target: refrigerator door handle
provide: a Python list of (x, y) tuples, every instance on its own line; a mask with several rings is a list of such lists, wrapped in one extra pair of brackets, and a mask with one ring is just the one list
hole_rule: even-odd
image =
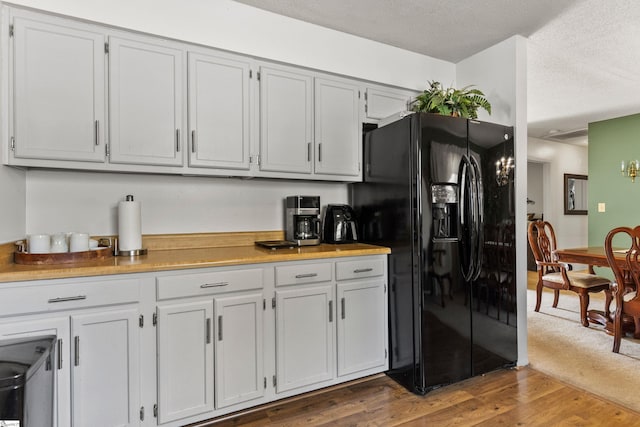
[[(462, 270), (462, 274), (465, 281), (470, 281), (474, 273), (474, 257), (475, 251), (473, 248), (473, 239), (469, 239), (469, 226), (473, 227), (473, 221), (469, 215), (473, 216), (474, 207), (472, 189), (470, 182), (473, 178), (473, 172), (468, 157), (463, 155), (460, 163), (459, 172), (459, 214), (460, 246), (469, 253), (462, 254), (463, 261), (461, 266)], [(467, 212), (466, 207), (466, 202), (467, 197), (471, 198), (469, 206), (471, 212)], [(468, 265), (465, 265), (464, 258), (468, 259)]]
[(473, 246), (475, 247), (474, 270), (471, 280), (476, 280), (481, 273), (482, 267), (484, 240), (483, 225), (484, 221), (483, 214), (483, 189), (482, 178), (479, 164), (475, 157), (472, 154), (469, 159), (470, 161), (470, 166), (473, 170), (473, 176), (474, 174), (472, 185), (474, 189), (474, 199), (473, 203), (475, 210), (475, 214), (473, 224), (475, 239), (475, 243)]

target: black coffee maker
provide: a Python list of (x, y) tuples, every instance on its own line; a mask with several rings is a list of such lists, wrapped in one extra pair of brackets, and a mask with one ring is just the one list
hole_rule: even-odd
[(353, 209), (347, 205), (335, 205), (331, 204), (326, 207), (323, 223), (323, 241), (326, 243), (336, 244), (341, 243), (350, 243), (357, 242), (358, 238), (357, 229), (357, 225)]
[(285, 236), (286, 240), (294, 243), (298, 246), (312, 245), (316, 245), (320, 244), (320, 196), (288, 196), (285, 201)]

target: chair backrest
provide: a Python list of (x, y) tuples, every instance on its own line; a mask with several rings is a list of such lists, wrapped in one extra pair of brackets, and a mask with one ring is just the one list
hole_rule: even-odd
[[(636, 290), (640, 288), (640, 225), (634, 228), (626, 227), (618, 227), (611, 230), (607, 235), (605, 239), (605, 251), (608, 262), (615, 276), (615, 284), (611, 287), (621, 289), (623, 292), (615, 292), (617, 301), (621, 301), (621, 297), (627, 292), (624, 285), (633, 283)], [(627, 251), (623, 262), (616, 257), (616, 253), (612, 243), (616, 238), (616, 245), (620, 245), (623, 239), (625, 243), (621, 247)], [(635, 299), (640, 300), (640, 292), (637, 291)]]
[[(536, 262), (555, 262), (556, 258), (553, 252), (556, 250), (556, 239), (554, 230), (552, 226), (548, 221), (537, 220), (530, 223), (528, 229), (528, 238), (530, 246)], [(553, 268), (542, 269), (545, 270), (557, 270)]]

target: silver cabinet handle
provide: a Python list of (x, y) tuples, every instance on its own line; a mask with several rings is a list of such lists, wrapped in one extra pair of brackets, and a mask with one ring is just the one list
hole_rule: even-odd
[(206, 320), (206, 344), (210, 344), (211, 342), (211, 320), (212, 319), (208, 318)]
[(53, 298), (48, 300), (48, 303), (55, 303), (73, 301), (84, 300), (87, 298), (86, 295), (78, 295), (76, 296), (65, 297), (61, 297)]
[(219, 315), (218, 318), (218, 341), (222, 341), (223, 338), (222, 325), (223, 320), (222, 315)]
[(331, 299), (329, 302), (329, 322), (333, 322), (333, 302)]
[(341, 298), (341, 319), (345, 319), (345, 297)]
[(94, 141), (96, 146), (99, 146), (100, 144), (99, 131), (99, 120), (95, 120), (94, 127)]
[(176, 152), (180, 152), (180, 129), (176, 129), (175, 133), (176, 147)]
[(364, 268), (362, 269), (355, 269), (353, 272), (357, 274), (358, 273), (360, 273), (369, 272), (373, 270), (373, 268)]
[(200, 285), (201, 288), (205, 288), (220, 287), (228, 286), (230, 284), (227, 282), (216, 282), (214, 283), (208, 283)]
[(318, 143), (318, 161), (321, 162), (322, 162), (322, 143)]
[(196, 151), (196, 131), (194, 130), (192, 130), (191, 136), (192, 142), (192, 146), (191, 144), (192, 149), (192, 153), (195, 153)]
[(74, 339), (74, 366), (79, 366), (79, 356), (80, 358), (79, 349), (80, 341), (79, 336), (75, 336)]
[(57, 369), (60, 370), (62, 369), (63, 365), (62, 351), (63, 347), (63, 340), (58, 338), (57, 343), (58, 361), (57, 365)]
[(311, 144), (309, 141), (308, 145), (307, 154), (308, 159), (306, 160), (309, 162), (311, 162)]
[(316, 273), (309, 273), (305, 274), (299, 274), (295, 276), (296, 279), (307, 278), (317, 277), (319, 275)]

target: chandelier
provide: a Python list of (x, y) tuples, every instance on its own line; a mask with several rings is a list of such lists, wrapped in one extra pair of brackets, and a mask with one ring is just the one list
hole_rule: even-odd
[(509, 183), (510, 173), (514, 168), (514, 159), (510, 156), (506, 158), (504, 156), (496, 162), (496, 181), (499, 186), (504, 186)]
[(632, 182), (634, 182), (637, 175), (640, 170), (640, 162), (637, 160), (630, 160), (625, 166), (625, 161), (621, 161), (621, 175), (630, 177)]

